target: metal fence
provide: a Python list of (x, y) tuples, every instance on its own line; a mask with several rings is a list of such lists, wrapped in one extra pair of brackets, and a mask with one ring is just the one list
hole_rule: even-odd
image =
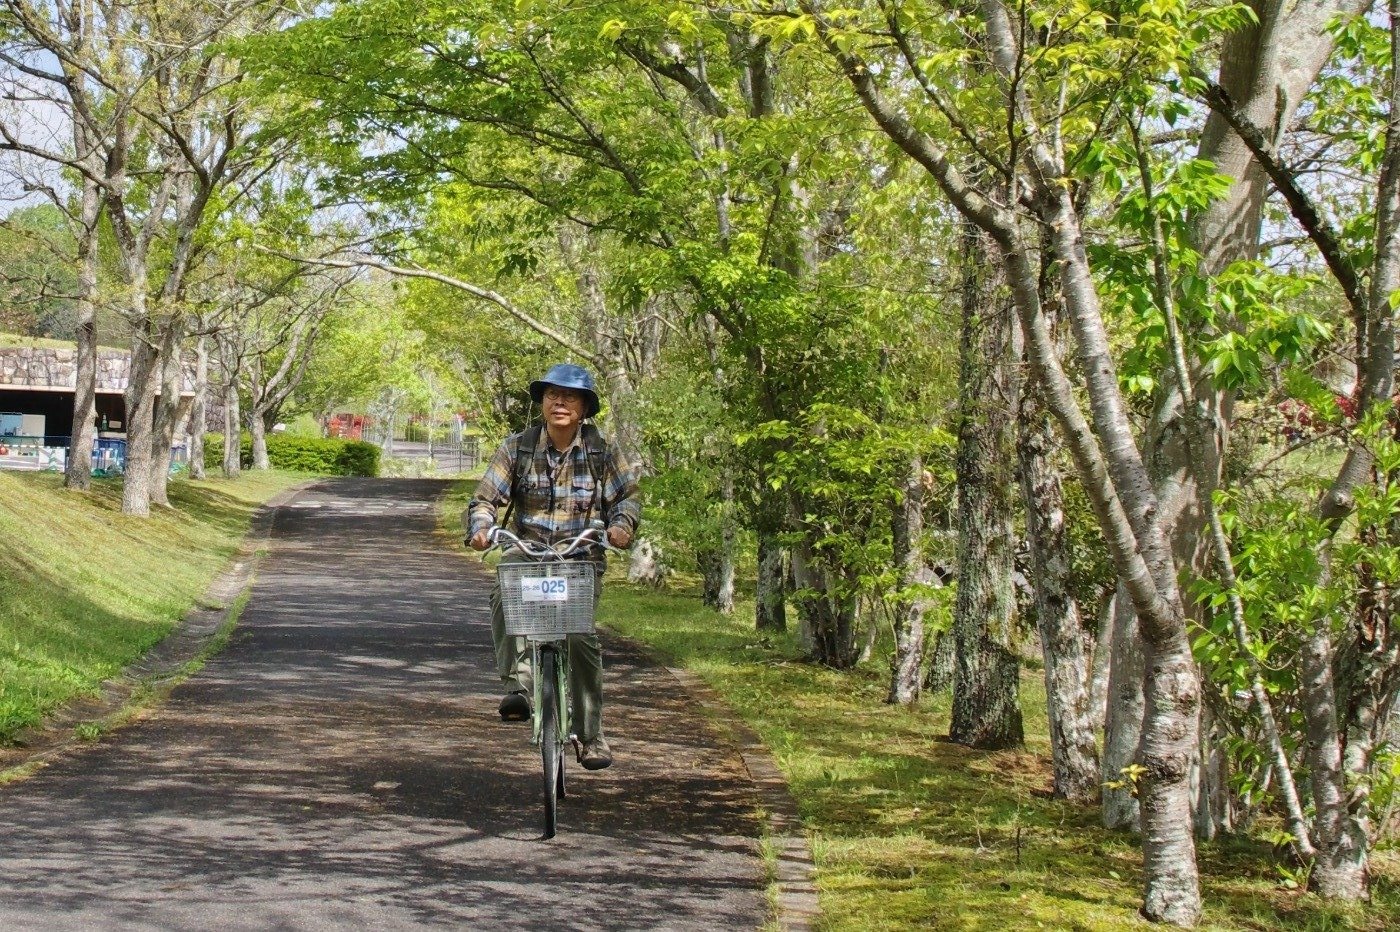
[[(65, 471), (72, 438), (6, 435), (0, 438), (0, 470)], [(110, 438), (96, 438), (92, 454), (92, 473), (97, 476), (118, 475), (124, 471), (126, 440)], [(182, 443), (171, 448), (171, 473), (175, 474), (188, 469), (188, 448)]]
[(464, 472), (476, 469), (480, 462), (480, 450), (479, 437), (471, 434), (462, 438), (458, 442), (447, 445), (441, 453), (434, 451), (434, 458), (441, 468), (455, 466), (456, 472)]
[(445, 424), (430, 430), (425, 423), (409, 422), (390, 432), (388, 424), (381, 422), (368, 425), (363, 438), (382, 447), (386, 458), (413, 463), (440, 473), (459, 473), (474, 470), (481, 461), (480, 438), (461, 429), (460, 425)]

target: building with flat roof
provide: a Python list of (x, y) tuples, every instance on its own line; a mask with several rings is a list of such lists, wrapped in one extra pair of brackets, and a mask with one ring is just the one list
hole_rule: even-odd
[[(47, 446), (66, 446), (73, 432), (73, 406), (76, 383), (76, 349), (33, 346), (0, 346), (0, 435), (43, 437)], [(130, 377), (130, 352), (102, 348), (98, 354), (96, 402), (98, 435), (114, 439), (124, 438), (126, 426), (124, 396)], [(193, 398), (193, 378), (188, 370), (183, 380), (182, 397)]]

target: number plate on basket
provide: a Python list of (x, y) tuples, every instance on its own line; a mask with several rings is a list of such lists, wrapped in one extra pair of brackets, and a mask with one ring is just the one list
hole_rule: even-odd
[(569, 580), (565, 577), (533, 577), (520, 579), (521, 591), (521, 601), (527, 603), (550, 602), (566, 602), (568, 598)]

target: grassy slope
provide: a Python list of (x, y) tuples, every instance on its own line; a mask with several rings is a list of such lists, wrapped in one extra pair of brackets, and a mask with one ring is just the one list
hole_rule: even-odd
[[(0, 332), (0, 347), (18, 347), (44, 349), (74, 349), (75, 345), (74, 341), (32, 337), (15, 334)], [(102, 344), (101, 349), (117, 349)]]
[(169, 493), (175, 510), (159, 510), (149, 519), (126, 518), (120, 514), (120, 482), (99, 480), (91, 493), (73, 494), (61, 489), (61, 475), (0, 472), (0, 741), (71, 698), (89, 692), (161, 640), (195, 602), (238, 547), (257, 505), (281, 490), (308, 477), (296, 473), (247, 474), (238, 481), (172, 482)]
[[(1101, 829), (1096, 810), (1049, 799), (1050, 774), (1043, 680), (1029, 671), (1022, 680), (1029, 748), (1023, 752), (978, 753), (946, 742), (949, 700), (937, 697), (915, 712), (884, 706), (885, 674), (876, 664), (845, 675), (801, 663), (789, 638), (758, 639), (751, 628), (752, 605), (742, 605), (732, 620), (706, 610), (691, 593), (651, 593), (612, 581), (605, 591), (602, 622), (702, 675), (763, 737), (786, 774), (813, 839), (825, 928), (834, 930), (957, 929), (1115, 929), (1150, 926), (1137, 919), (1141, 862), (1134, 837)], [(1206, 929), (1400, 929), (1399, 868), (1392, 853), (1377, 857), (1376, 904), (1369, 909), (1337, 907), (1284, 888), (1267, 850), (1245, 839), (1203, 846), (1201, 860), (1207, 909)]]

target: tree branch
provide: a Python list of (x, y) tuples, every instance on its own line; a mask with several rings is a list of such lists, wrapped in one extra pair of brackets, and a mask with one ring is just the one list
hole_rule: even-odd
[(541, 322), (498, 293), (441, 273), (422, 268), (401, 266), (362, 256), (347, 260), (298, 256), (259, 246), (255, 246), (260, 251), (296, 262), (340, 268), (372, 268), (400, 277), (428, 279), (468, 293), (479, 299), (495, 305), (522, 324), (558, 344), (572, 354), (584, 360), (596, 368), (602, 368), (602, 359), (558, 331)]
[(1364, 298), (1356, 271), (1349, 258), (1343, 250), (1338, 236), (1326, 219), (1321, 216), (1306, 193), (1298, 185), (1295, 175), (1282, 161), (1276, 148), (1261, 128), (1237, 107), (1223, 86), (1197, 69), (1195, 77), (1204, 83), (1206, 103), (1223, 119), (1246, 146), (1288, 204), (1291, 213), (1317, 248), (1356, 314), (1364, 316)]

